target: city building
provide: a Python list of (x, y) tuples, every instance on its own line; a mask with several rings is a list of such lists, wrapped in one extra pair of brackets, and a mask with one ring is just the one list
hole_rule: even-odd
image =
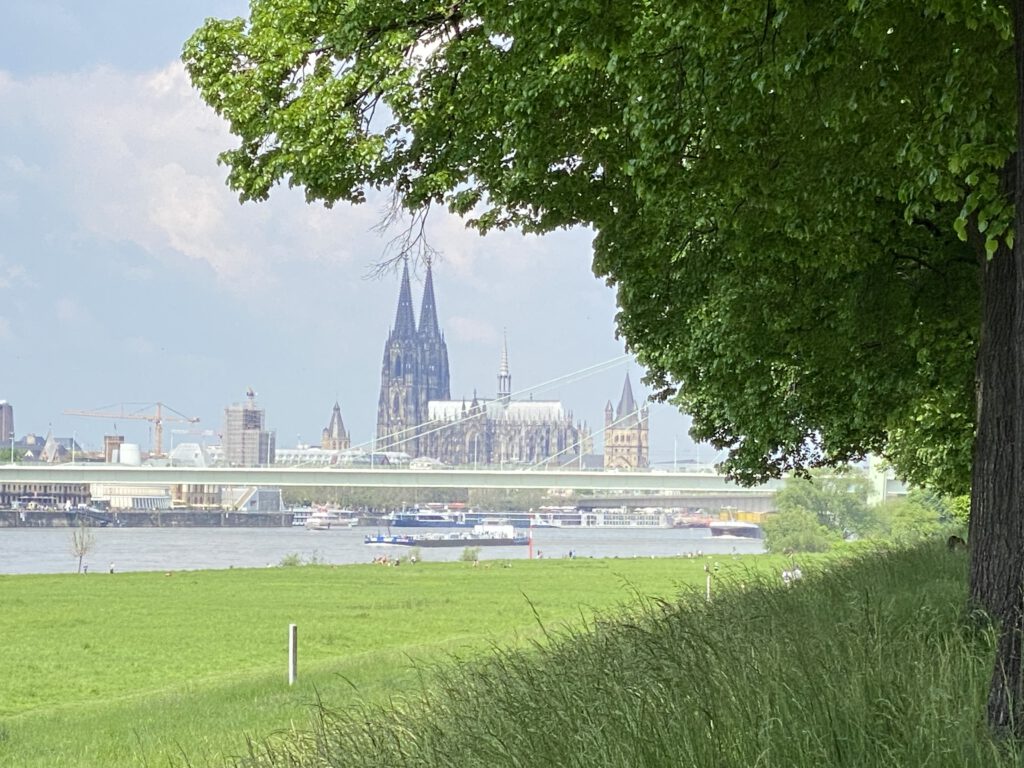
[(223, 508), (241, 512), (280, 512), (284, 507), (281, 489), (274, 487), (226, 486), (221, 489)]
[(407, 264), (403, 270), (395, 321), (384, 346), (375, 451), (404, 453), (411, 457), (430, 457), (451, 465), (538, 465), (550, 463), (567, 464), (579, 461), (582, 444), (588, 442), (585, 427), (574, 422), (572, 414), (557, 400), (513, 400), (507, 343), (502, 347), (495, 397), (454, 400), (450, 396), (450, 373), (446, 342), (438, 322), (432, 270), (428, 263), (418, 326), (415, 318)]
[(21, 438), (15, 441), (15, 450), (19, 457), (19, 461), (32, 461), (39, 460), (47, 439), (34, 433), (28, 433)]
[(343, 451), (351, 448), (351, 443), (349, 434), (346, 430), (342, 419), (340, 405), (336, 402), (334, 406), (329, 424), (322, 432), (321, 447), (324, 451)]
[(867, 475), (870, 485), (867, 501), (873, 506), (892, 500), (906, 497), (910, 489), (905, 482), (897, 478), (891, 465), (876, 455), (870, 454), (867, 460)]
[(120, 450), (125, 441), (124, 435), (110, 434), (103, 435), (103, 449), (104, 461), (108, 463), (118, 463), (120, 459)]
[(0, 508), (66, 509), (90, 502), (90, 489), (88, 484), (76, 483), (44, 483), (32, 482), (28, 483), (10, 482), (0, 484)]
[(5, 400), (0, 400), (0, 447), (10, 447), (10, 443), (15, 434), (14, 429), (14, 419), (13, 406)]
[(115, 510), (168, 510), (172, 508), (172, 497), (170, 485), (135, 485), (100, 483), (94, 483), (89, 486), (92, 503), (104, 508)]
[(38, 456), (39, 460), (48, 463), (55, 463), (75, 460), (75, 458), (84, 459), (85, 455), (81, 447), (73, 437), (69, 438), (65, 437), (61, 438), (48, 434), (41, 452)]
[(249, 388), (246, 402), (242, 404), (234, 404), (225, 408), (225, 424), (222, 438), (223, 454), (223, 463), (228, 466), (239, 467), (254, 467), (268, 465), (274, 463), (275, 445), (275, 432), (265, 429), (265, 411), (257, 406), (255, 401), (256, 393)]
[[(211, 484), (175, 484), (170, 486), (171, 508), (215, 509), (222, 506), (222, 486)], [(202, 444), (191, 442), (183, 442), (174, 447), (168, 456), (168, 465), (174, 467), (207, 467), (212, 464), (207, 450)]]
[(633, 394), (630, 380), (627, 373), (617, 408), (613, 409), (609, 400), (605, 409), (604, 448), (604, 469), (640, 469), (649, 467), (649, 455), (648, 412), (646, 407), (638, 408)]

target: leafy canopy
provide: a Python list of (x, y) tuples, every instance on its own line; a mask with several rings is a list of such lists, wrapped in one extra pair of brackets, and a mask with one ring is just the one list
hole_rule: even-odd
[(202, 97), (227, 119), (240, 144), (220, 156), (243, 200), (262, 200), (278, 182), (302, 186), (309, 200), (361, 202), (371, 189), (390, 188), (407, 210), (443, 204), (480, 230), (513, 226), (539, 232), (580, 225), (594, 229), (594, 271), (618, 289), (619, 328), (659, 393), (694, 415), (694, 436), (730, 450), (726, 468), (746, 482), (879, 451), (912, 480), (959, 492), (968, 484), (973, 423), (973, 363), (978, 342), (980, 263), (1009, 239), (1011, 210), (999, 187), (1000, 172), (1013, 147), (1014, 76), (1008, 12), (1003, 4), (962, 0), (724, 3), (689, 0), (572, 0), (436, 2), (413, 0), (252, 0), (249, 20), (209, 21), (187, 42), (183, 58)]
[(793, 508), (774, 515), (764, 521), (765, 541), (767, 551), (778, 554), (790, 554), (800, 552), (826, 552), (842, 541), (842, 537), (835, 531), (820, 523), (812, 511), (800, 508)]
[(776, 504), (780, 512), (804, 511), (813, 514), (817, 523), (841, 534), (868, 534), (872, 525), (868, 502), (870, 491), (870, 482), (863, 472), (853, 469), (837, 472), (816, 472), (812, 478), (788, 478), (776, 497)]

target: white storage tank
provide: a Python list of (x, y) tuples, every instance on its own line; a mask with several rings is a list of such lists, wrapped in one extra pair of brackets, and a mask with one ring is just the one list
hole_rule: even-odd
[(136, 466), (141, 466), (141, 454), (139, 445), (132, 443), (122, 443), (119, 448), (119, 463), (123, 465)]

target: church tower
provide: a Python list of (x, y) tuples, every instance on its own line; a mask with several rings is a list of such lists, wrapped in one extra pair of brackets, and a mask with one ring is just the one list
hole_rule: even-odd
[(328, 425), (322, 432), (321, 448), (324, 450), (346, 450), (350, 448), (350, 438), (348, 433), (345, 428), (341, 414), (340, 405), (336, 402)]
[(420, 374), (421, 352), (413, 308), (408, 266), (406, 261), (403, 271), (394, 325), (389, 334), (384, 349), (378, 410), (376, 451), (403, 451), (414, 457), (418, 455), (416, 429), (425, 417), (425, 407)]
[(448, 356), (446, 343), (438, 322), (431, 266), (428, 262), (420, 315), (418, 338), (420, 353), (420, 369), (422, 380), (421, 397), (421, 413), (425, 421), (427, 414), (427, 401), (450, 401), (450, 385)]
[(507, 404), (511, 399), (511, 376), (509, 364), (508, 354), (507, 335), (505, 335), (498, 376), (497, 400)]
[(627, 373), (617, 408), (613, 411), (611, 403), (607, 404), (605, 411), (604, 454), (604, 468), (609, 469), (637, 469), (649, 467), (648, 442), (648, 415), (646, 407), (638, 407), (634, 398), (629, 377)]

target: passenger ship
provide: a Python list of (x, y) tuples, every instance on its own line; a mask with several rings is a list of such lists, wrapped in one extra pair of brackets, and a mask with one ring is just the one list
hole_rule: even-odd
[(315, 530), (319, 531), (354, 527), (358, 522), (358, 514), (353, 510), (318, 508), (309, 515), (304, 524), (307, 530)]

